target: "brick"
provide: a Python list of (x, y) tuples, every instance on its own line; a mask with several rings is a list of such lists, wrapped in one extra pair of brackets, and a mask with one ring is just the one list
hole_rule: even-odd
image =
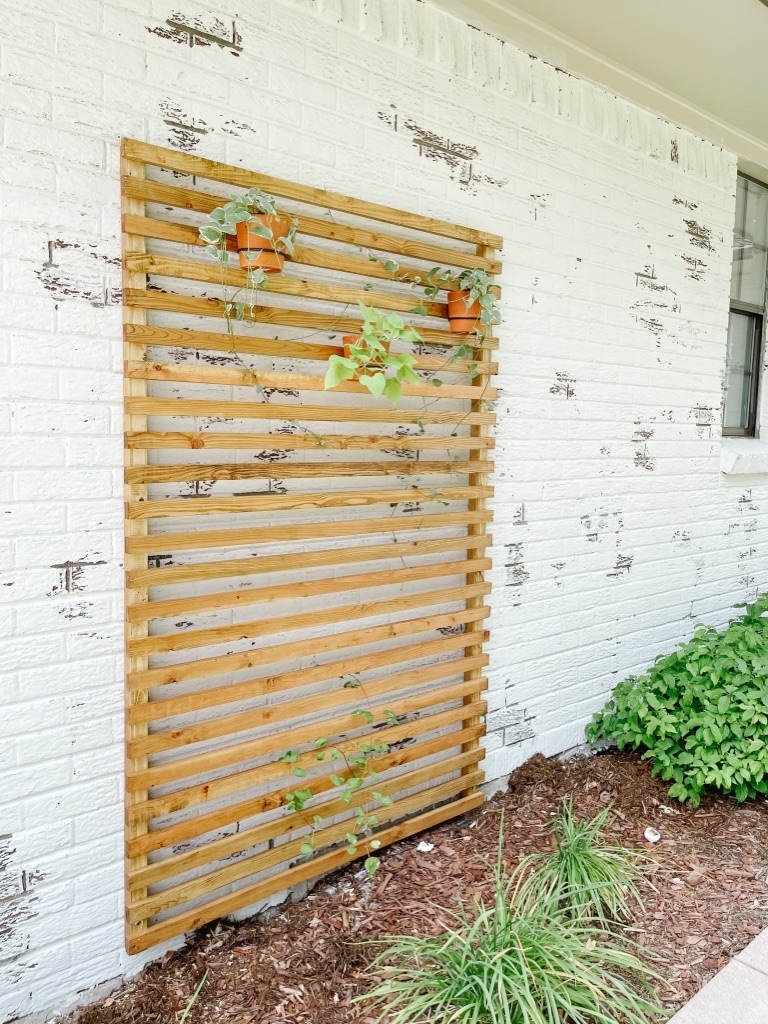
[[(101, 73), (87, 67), (73, 64), (64, 59), (56, 59), (51, 52), (34, 52), (9, 49), (4, 58), (4, 74), (11, 81), (15, 81), (36, 89), (44, 89), (48, 95), (59, 94), (79, 96), (87, 100), (93, 100), (101, 95)], [(56, 153), (67, 153), (66, 149), (52, 151)]]
[(103, 157), (103, 146), (101, 141), (81, 134), (57, 129), (45, 125), (26, 123), (10, 119), (6, 120), (5, 133), (5, 144), (12, 150), (48, 157), (57, 153), (65, 153), (68, 161), (101, 168)]

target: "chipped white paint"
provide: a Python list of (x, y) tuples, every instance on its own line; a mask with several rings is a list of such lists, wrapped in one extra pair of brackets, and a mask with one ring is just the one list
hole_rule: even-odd
[(497, 463), (495, 583), (487, 775), (497, 781), (536, 749), (551, 755), (580, 743), (584, 723), (615, 682), (688, 634), (697, 620), (724, 622), (731, 605), (765, 587), (768, 574), (766, 477), (721, 475), (719, 423), (736, 165), (732, 155), (415, 0), (222, 0), (211, 8), (190, 0), (0, 0), (3, 131), (0, 243), (3, 386), (10, 401), (0, 408), (4, 465), (0, 589), (0, 772), (0, 848), (7, 863), (0, 907), (15, 924), (0, 954), (0, 1019), (68, 1007), (80, 992), (140, 967), (122, 949), (122, 569), (121, 334), (114, 265), (119, 228), (118, 139), (127, 134), (369, 199), (497, 231), (506, 238)]

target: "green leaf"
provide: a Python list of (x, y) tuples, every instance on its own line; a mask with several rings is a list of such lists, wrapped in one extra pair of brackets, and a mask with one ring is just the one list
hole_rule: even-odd
[(307, 842), (302, 844), (299, 851), (302, 856), (307, 856), (312, 855), (315, 851), (315, 846), (311, 843)]
[(377, 857), (369, 856), (364, 860), (364, 867), (369, 877), (372, 878), (380, 865), (380, 861)]
[(363, 375), (358, 378), (360, 383), (368, 389), (374, 397), (380, 397), (385, 389), (386, 380), (384, 374), (380, 373), (371, 375)]
[(393, 378), (389, 378), (386, 382), (384, 388), (384, 395), (394, 406), (398, 403), (402, 394), (402, 386), (400, 382)]
[(216, 243), (220, 241), (222, 237), (222, 233), (221, 228), (213, 224), (209, 224), (199, 229), (200, 238), (211, 243)]
[(335, 387), (344, 380), (351, 379), (354, 375), (354, 370), (345, 365), (345, 361), (340, 357), (332, 355), (329, 359), (328, 367), (324, 381), (324, 389), (328, 390)]

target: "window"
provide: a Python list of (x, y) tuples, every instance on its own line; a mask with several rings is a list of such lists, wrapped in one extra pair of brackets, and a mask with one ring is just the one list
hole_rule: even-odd
[(727, 436), (756, 436), (759, 373), (766, 315), (766, 275), (768, 268), (768, 188), (740, 174), (737, 185), (736, 225), (734, 233), (730, 309), (726, 364), (723, 421), (723, 434)]

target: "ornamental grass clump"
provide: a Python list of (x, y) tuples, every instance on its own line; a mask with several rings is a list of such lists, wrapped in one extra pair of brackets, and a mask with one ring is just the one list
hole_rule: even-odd
[(522, 876), (521, 898), (535, 903), (554, 903), (573, 918), (585, 918), (608, 929), (613, 922), (631, 920), (634, 907), (642, 905), (636, 882), (640, 873), (637, 864), (638, 853), (603, 838), (601, 834), (610, 813), (610, 806), (588, 821), (574, 816), (572, 797), (564, 800), (559, 813), (550, 826), (555, 848), (552, 852), (535, 853), (524, 860), (519, 869)]
[(463, 905), (459, 913), (447, 914), (456, 925), (437, 937), (398, 936), (385, 939), (386, 947), (369, 968), (376, 976), (386, 975), (362, 1000), (372, 1002), (378, 1021), (390, 1024), (618, 1024), (643, 1024), (665, 1013), (655, 1000), (650, 981), (661, 979), (611, 933), (599, 930), (588, 918), (572, 918), (567, 910), (551, 899), (521, 898), (520, 875), (507, 876), (502, 869), (500, 840), (498, 861), (493, 871), (495, 882), (493, 903), (488, 907), (476, 898), (468, 911)]
[(617, 686), (611, 698), (586, 729), (589, 742), (614, 738), (620, 747), (644, 751), (642, 757), (653, 760), (653, 774), (673, 783), (669, 791), (670, 797), (698, 806), (707, 786), (735, 796), (739, 802), (768, 793), (768, 618), (768, 593), (751, 604), (739, 605), (745, 612), (723, 630), (699, 625), (691, 640), (672, 653), (659, 658), (643, 676), (632, 676)]

